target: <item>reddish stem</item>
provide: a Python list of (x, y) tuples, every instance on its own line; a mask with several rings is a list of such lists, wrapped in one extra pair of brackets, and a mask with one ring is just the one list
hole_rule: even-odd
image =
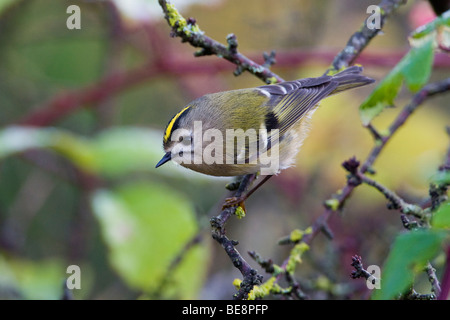
[(449, 296), (450, 290), (450, 246), (447, 246), (446, 255), (447, 256), (445, 269), (444, 272), (440, 285), (441, 285), (441, 291), (439, 297), (438, 295), (438, 300), (447, 300)]

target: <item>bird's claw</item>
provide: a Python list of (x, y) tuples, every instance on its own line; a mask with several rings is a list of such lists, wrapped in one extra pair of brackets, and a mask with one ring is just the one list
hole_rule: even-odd
[(244, 211), (245, 213), (245, 207), (244, 203), (245, 197), (231, 197), (225, 199), (225, 202), (222, 207), (222, 210), (235, 206), (240, 206)]

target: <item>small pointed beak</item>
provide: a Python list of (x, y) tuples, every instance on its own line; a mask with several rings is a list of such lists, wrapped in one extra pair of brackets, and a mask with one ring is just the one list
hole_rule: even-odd
[(171, 152), (167, 152), (157, 164), (156, 164), (155, 168), (157, 168), (169, 161), (171, 160)]

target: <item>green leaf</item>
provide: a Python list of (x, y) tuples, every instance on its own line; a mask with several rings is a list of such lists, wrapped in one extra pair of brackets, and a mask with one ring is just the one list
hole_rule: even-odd
[(173, 177), (188, 177), (193, 181), (208, 180), (209, 178), (171, 163), (166, 164), (160, 168), (155, 169), (156, 163), (160, 160), (164, 153), (162, 147), (162, 132), (145, 128), (133, 127), (115, 127), (104, 131), (99, 134), (90, 141), (95, 164), (94, 166), (99, 174), (109, 177), (116, 177), (130, 173), (137, 172), (150, 172)]
[(392, 106), (404, 80), (409, 90), (413, 92), (417, 92), (427, 83), (430, 76), (434, 55), (434, 49), (438, 43), (448, 46), (450, 42), (450, 11), (447, 11), (431, 22), (415, 30), (409, 38), (411, 49), (387, 76), (379, 84), (368, 98), (364, 101), (360, 107), (360, 117), (365, 126), (375, 117), (387, 107)]
[(9, 156), (35, 148), (51, 148), (61, 153), (78, 166), (86, 170), (91, 171), (96, 169), (96, 162), (94, 150), (86, 138), (79, 137), (67, 131), (51, 128), (40, 128), (13, 126), (4, 129), (0, 131), (0, 158)]
[(434, 48), (433, 39), (429, 39), (420, 44), (420, 46), (411, 48), (410, 50), (385, 78), (381, 81), (371, 94), (360, 106), (360, 116), (364, 125), (369, 124), (372, 120), (375, 117), (387, 107), (394, 105), (394, 101), (404, 81), (410, 91), (416, 92), (422, 88), (427, 82), (430, 76), (434, 53)]
[(96, 136), (89, 139), (61, 129), (51, 128), (42, 128), (11, 126), (0, 131), (0, 158), (11, 156), (35, 148), (43, 148), (55, 150), (64, 156), (80, 169), (109, 177), (116, 177), (130, 173), (146, 171), (173, 177), (188, 177), (193, 181), (211, 180), (207, 176), (201, 175), (172, 164), (168, 164), (155, 170), (155, 165), (160, 159), (163, 154), (161, 145), (162, 141), (162, 132), (154, 130), (134, 127), (117, 127), (103, 131)]
[[(164, 185), (153, 183), (141, 183), (123, 186), (114, 191), (101, 190), (95, 193), (92, 199), (92, 203), (95, 214), (99, 221), (103, 237), (110, 250), (109, 255), (111, 264), (124, 280), (132, 287), (148, 294), (159, 294), (158, 298), (195, 298), (202, 285), (206, 271), (207, 254), (205, 244), (201, 243), (189, 249), (183, 257), (180, 263), (171, 273), (167, 274), (169, 265), (182, 251), (186, 244), (198, 231), (194, 213), (190, 202), (182, 196)], [(164, 279), (169, 279), (162, 288), (160, 286)]]
[(15, 0), (0, 0), (0, 14), (12, 4), (17, 1)]
[(93, 150), (100, 173), (109, 176), (115, 176), (131, 172), (147, 170), (154, 167), (156, 163), (163, 154), (161, 145), (162, 141), (162, 132), (139, 128), (129, 127), (127, 128), (114, 128), (106, 130), (99, 134), (93, 141)]
[(369, 124), (373, 118), (374, 118), (379, 114), (387, 107), (394, 105), (394, 100), (398, 93), (401, 87), (402, 83), (402, 78), (398, 71), (394, 68), (389, 75), (384, 78), (378, 85), (374, 90), (370, 96), (362, 103), (359, 110), (361, 119), (364, 125)]
[(433, 39), (429, 39), (421, 44), (420, 46), (412, 48), (405, 58), (401, 62), (401, 72), (404, 78), (406, 84), (410, 91), (415, 92), (419, 90), (427, 83), (430, 76), (433, 61), (434, 53), (434, 48)]
[[(63, 288), (66, 280), (70, 275), (67, 271), (68, 263), (57, 259), (50, 259), (33, 261), (29, 260), (7, 258), (0, 256), (0, 289), (0, 300), (9, 298), (16, 299), (20, 298), (34, 300), (39, 299), (52, 300), (61, 299), (63, 294)], [(90, 267), (82, 265), (80, 268), (80, 276), (81, 288), (72, 292), (76, 298), (80, 298), (87, 297), (90, 291), (92, 280), (92, 273)]]
[[(423, 39), (432, 36), (430, 37), (435, 37), (436, 35), (436, 30), (447, 27), (450, 27), (450, 10), (449, 10), (445, 12), (440, 16), (436, 18), (432, 21), (418, 28), (412, 33), (410, 37), (410, 41), (412, 40), (413, 42), (419, 39)], [(448, 28), (445, 32), (449, 32)]]
[(432, 226), (436, 228), (439, 228), (450, 229), (450, 202), (446, 202), (441, 205), (437, 212), (433, 215), (432, 222)]
[(373, 299), (378, 299), (382, 300), (394, 298), (403, 293), (413, 284), (414, 277), (418, 272), (422, 272), (427, 262), (433, 258), (439, 251), (441, 247), (441, 242), (446, 234), (432, 230), (418, 230), (402, 234), (397, 237), (390, 252), (384, 267), (381, 273), (381, 289), (375, 291), (373, 295)]
[(450, 184), (450, 172), (444, 171), (440, 171), (433, 175), (432, 180), (434, 183), (439, 184)]
[(48, 133), (49, 132), (33, 128), (21, 127), (11, 126), (13, 127), (8, 127), (0, 131), (0, 158), (2, 158), (16, 154), (27, 150), (33, 148), (42, 148), (48, 146)]

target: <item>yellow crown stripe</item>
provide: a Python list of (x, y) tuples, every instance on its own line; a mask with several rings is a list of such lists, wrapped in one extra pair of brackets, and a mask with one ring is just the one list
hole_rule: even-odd
[(164, 138), (165, 143), (168, 140), (171, 134), (173, 127), (173, 126), (175, 122), (190, 106), (187, 106), (174, 116), (169, 123), (165, 131)]

